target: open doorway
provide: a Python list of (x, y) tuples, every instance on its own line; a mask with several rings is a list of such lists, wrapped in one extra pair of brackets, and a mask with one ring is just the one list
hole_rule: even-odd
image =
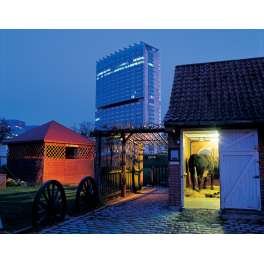
[(182, 133), (182, 158), (183, 186), (183, 207), (186, 208), (220, 209), (220, 193), (219, 170), (219, 135), (217, 130), (184, 130)]

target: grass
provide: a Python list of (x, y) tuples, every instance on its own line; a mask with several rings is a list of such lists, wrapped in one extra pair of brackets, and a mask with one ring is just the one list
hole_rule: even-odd
[[(32, 211), (33, 201), (32, 197), (34, 198), (40, 186), (32, 187), (34, 186), (28, 186), (24, 188), (31, 194), (29, 195), (22, 186), (11, 186), (4, 189), (0, 189), (0, 213), (1, 221), (4, 228), (0, 230), (0, 234), (5, 232), (12, 233), (19, 230), (32, 226)], [(75, 199), (77, 188), (77, 186), (62, 185), (65, 191), (66, 197), (66, 220), (68, 216), (73, 217), (85, 214), (90, 211), (75, 213)], [(112, 201), (119, 201), (119, 195), (114, 199), (110, 198), (106, 199), (100, 199), (99, 204), (93, 209), (99, 208), (103, 206)], [(35, 231), (41, 231), (39, 230), (34, 230)]]
[[(33, 200), (39, 188), (39, 186), (35, 187), (29, 186), (25, 187), (32, 197), (28, 194), (23, 187), (19, 186), (13, 186), (11, 187), (7, 187), (4, 189), (0, 189), (0, 215), (3, 227), (3, 230), (11, 233), (27, 227), (32, 226), (32, 212)], [(75, 213), (75, 198), (77, 187), (73, 186), (63, 185), (66, 195), (66, 215), (71, 216), (76, 216), (82, 213)]]

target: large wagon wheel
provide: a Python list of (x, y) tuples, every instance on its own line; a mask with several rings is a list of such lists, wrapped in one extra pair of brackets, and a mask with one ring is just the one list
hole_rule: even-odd
[(95, 206), (96, 202), (96, 185), (94, 180), (92, 177), (86, 176), (81, 180), (77, 189), (75, 203), (76, 210), (77, 212), (82, 211), (84, 211), (91, 208)]
[(42, 184), (37, 193), (35, 197), (33, 205), (32, 216), (33, 226), (37, 227), (41, 227), (43, 228), (56, 222), (63, 220), (65, 216), (66, 206), (66, 198), (64, 189), (62, 185), (58, 181), (54, 180), (49, 180)]

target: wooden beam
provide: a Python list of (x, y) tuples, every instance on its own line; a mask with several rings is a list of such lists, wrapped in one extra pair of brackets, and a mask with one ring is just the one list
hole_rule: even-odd
[(99, 202), (100, 194), (100, 183), (101, 165), (101, 136), (100, 131), (97, 131), (96, 136), (96, 158), (95, 179), (97, 190), (97, 202)]
[(139, 189), (142, 190), (143, 188), (143, 148), (140, 148), (139, 153), (140, 157), (139, 155), (139, 171), (140, 169), (139, 176)]
[[(134, 133), (132, 133), (125, 139), (125, 143), (132, 137)], [(124, 139), (123, 140), (124, 142)]]
[(122, 148), (122, 166), (121, 183), (121, 197), (126, 197), (126, 140), (124, 135), (123, 133)]

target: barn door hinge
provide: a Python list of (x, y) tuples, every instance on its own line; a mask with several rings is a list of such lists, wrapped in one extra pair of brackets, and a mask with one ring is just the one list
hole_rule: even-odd
[(260, 176), (256, 175), (257, 176), (252, 176), (255, 178), (260, 178)]

